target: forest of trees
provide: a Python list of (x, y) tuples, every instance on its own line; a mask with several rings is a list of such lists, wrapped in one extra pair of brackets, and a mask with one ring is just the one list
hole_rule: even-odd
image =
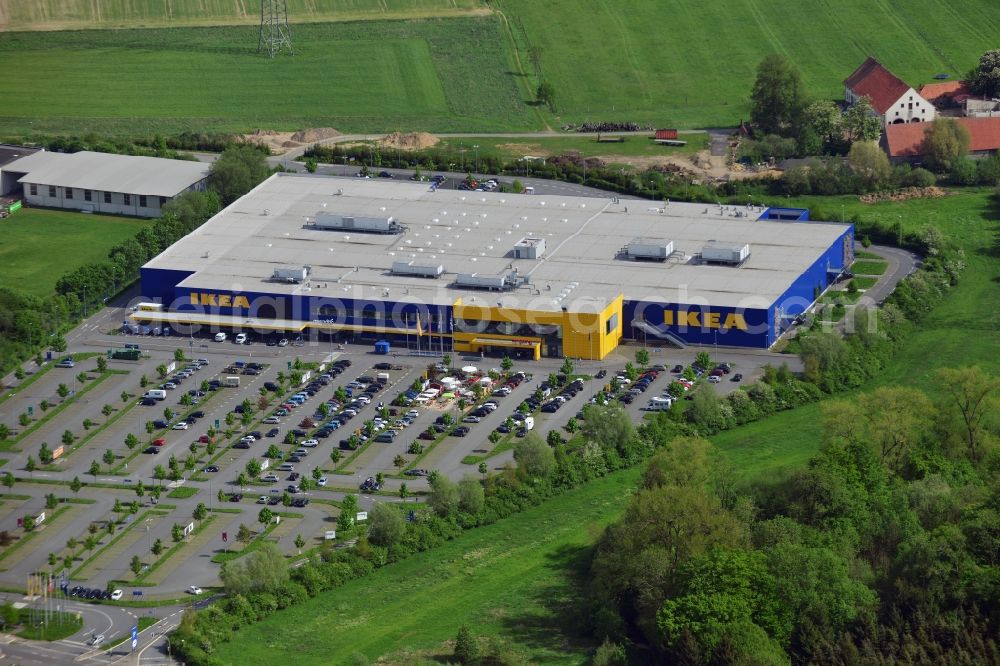
[(940, 370), (937, 379), (946, 389), (936, 401), (913, 388), (881, 388), (851, 400), (832, 400), (822, 407), (825, 442), (806, 468), (736, 489), (724, 466), (713, 460), (711, 443), (695, 437), (675, 438), (650, 459), (641, 487), (619, 521), (607, 528), (592, 560), (593, 634), (628, 647), (635, 663), (724, 664), (983, 664), (1000, 662), (996, 637), (1000, 592), (1000, 494), (995, 481), (1000, 465), (995, 414), (1000, 381), (977, 368)]

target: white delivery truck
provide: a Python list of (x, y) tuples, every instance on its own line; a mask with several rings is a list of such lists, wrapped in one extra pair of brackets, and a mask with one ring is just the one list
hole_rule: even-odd
[(162, 389), (154, 389), (152, 390), (148, 390), (143, 396), (143, 398), (149, 398), (154, 399), (160, 401), (165, 400), (167, 395), (166, 391)]
[(387, 384), (390, 378), (389, 373), (385, 372), (379, 372), (376, 376), (376, 382), (383, 384)]
[(240, 376), (226, 376), (223, 380), (223, 386), (236, 388), (240, 386)]
[(531, 416), (526, 416), (523, 423), (525, 429), (529, 431), (533, 429), (535, 424), (534, 418)]

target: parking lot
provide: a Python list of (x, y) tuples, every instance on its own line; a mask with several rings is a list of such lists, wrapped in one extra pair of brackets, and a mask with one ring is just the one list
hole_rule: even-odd
[[(239, 547), (233, 539), (242, 524), (259, 531), (258, 512), (264, 505), (287, 514), (268, 534), (285, 552), (294, 552), (298, 534), (315, 546), (334, 525), (344, 493), (360, 493), (360, 510), (370, 509), (376, 501), (414, 501), (399, 495), (404, 482), (410, 495), (427, 489), (426, 471), (435, 470), (454, 478), (479, 474), (480, 463), (496, 471), (512, 459), (512, 445), (530, 429), (544, 438), (551, 429), (560, 431), (602, 392), (639, 422), (652, 396), (660, 396), (677, 376), (668, 371), (675, 365), (690, 366), (698, 350), (652, 349), (650, 364), (665, 366), (628, 405), (618, 400), (632, 388), (613, 379), (634, 357), (636, 347), (623, 346), (603, 362), (577, 362), (573, 376), (546, 383), (563, 360), (516, 361), (508, 374), (501, 370), (501, 359), (454, 355), (451, 368), (440, 367), (442, 356), (376, 355), (371, 346), (251, 336), (249, 344), (235, 344), (235, 331), (217, 343), (213, 334), (180, 338), (114, 334), (126, 312), (109, 308), (70, 335), (73, 367), (56, 367), (59, 356), (19, 381), (9, 377), (0, 407), (0, 421), (13, 427), (15, 445), (4, 453), (4, 469), (20, 479), (4, 497), (0, 530), (23, 535), (19, 519), (45, 513), (47, 493), (63, 499), (15, 553), (0, 557), (0, 581), (9, 586), (20, 586), (28, 573), (47, 568), (50, 553), (60, 562), (70, 553), (77, 557), (68, 573), (70, 583), (101, 589), (110, 581), (132, 581), (145, 598), (174, 595), (194, 586), (217, 586), (220, 552)], [(752, 382), (763, 364), (783, 360), (765, 352), (713, 349), (712, 357), (732, 364), (733, 374), (712, 385), (700, 380), (700, 390), (733, 391), (741, 385), (731, 380), (737, 371)], [(175, 525), (190, 531), (170, 557), (152, 553), (156, 542), (173, 547)], [(107, 359), (107, 351), (129, 344), (140, 347), (139, 360)], [(50, 452), (64, 442), (60, 456), (45, 465), (41, 459), (43, 441)], [(137, 556), (143, 565), (137, 578), (130, 570)], [(75, 492), (68, 485), (75, 477), (87, 485)], [(109, 534), (102, 531), (110, 521), (122, 523)], [(90, 535), (99, 538), (88, 550), (82, 545)], [(31, 408), (28, 427), (18, 421)], [(162, 485), (158, 500), (147, 490)], [(208, 514), (193, 518), (200, 503)], [(141, 483), (146, 490), (140, 497), (134, 489)]]

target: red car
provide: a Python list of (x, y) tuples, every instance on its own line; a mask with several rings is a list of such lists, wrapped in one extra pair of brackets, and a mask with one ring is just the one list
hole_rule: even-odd
[(213, 438), (211, 438), (206, 434), (207, 435), (203, 435), (198, 438), (198, 442), (206, 444), (211, 442)]
[(163, 446), (166, 444), (166, 440), (163, 438), (156, 438), (152, 443), (153, 446), (157, 446), (158, 447)]

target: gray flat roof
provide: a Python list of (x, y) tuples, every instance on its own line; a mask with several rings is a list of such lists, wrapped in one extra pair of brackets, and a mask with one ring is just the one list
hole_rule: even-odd
[[(70, 154), (56, 153), (40, 153), (7, 166), (8, 170), (23, 170), (26, 174), (18, 182), (122, 193), (172, 197), (208, 177), (209, 165), (199, 162), (140, 156), (120, 155), (83, 151)], [(45, 159), (31, 160), (42, 154), (46, 155)]]
[[(448, 304), (462, 297), (464, 304), (518, 307), (547, 311), (588, 311), (601, 308), (621, 292), (629, 300), (709, 304), (717, 306), (768, 307), (849, 228), (842, 224), (754, 221), (763, 208), (674, 203), (561, 196), (433, 190), (427, 184), (298, 174), (276, 174), (148, 263), (146, 267), (195, 271), (180, 284), (196, 291), (219, 290)], [(361, 217), (393, 217), (408, 228), (403, 234), (389, 235), (313, 229), (310, 222), (321, 212)], [(449, 287), (458, 273), (499, 274), (513, 268), (530, 279), (528, 285), (503, 293)], [(665, 262), (638, 262), (622, 259), (618, 251), (638, 236), (673, 240), (675, 254)], [(750, 257), (739, 267), (701, 264), (700, 249), (712, 240), (750, 247)], [(445, 265), (445, 274), (437, 280), (389, 273), (394, 260)], [(512, 246), (525, 235), (545, 239), (546, 251), (539, 260), (513, 259)], [(311, 265), (312, 278), (302, 285), (270, 281), (274, 268)]]
[(38, 152), (40, 149), (31, 147), (3, 144), (0, 144), (0, 168), (4, 167), (9, 164), (21, 158)]

